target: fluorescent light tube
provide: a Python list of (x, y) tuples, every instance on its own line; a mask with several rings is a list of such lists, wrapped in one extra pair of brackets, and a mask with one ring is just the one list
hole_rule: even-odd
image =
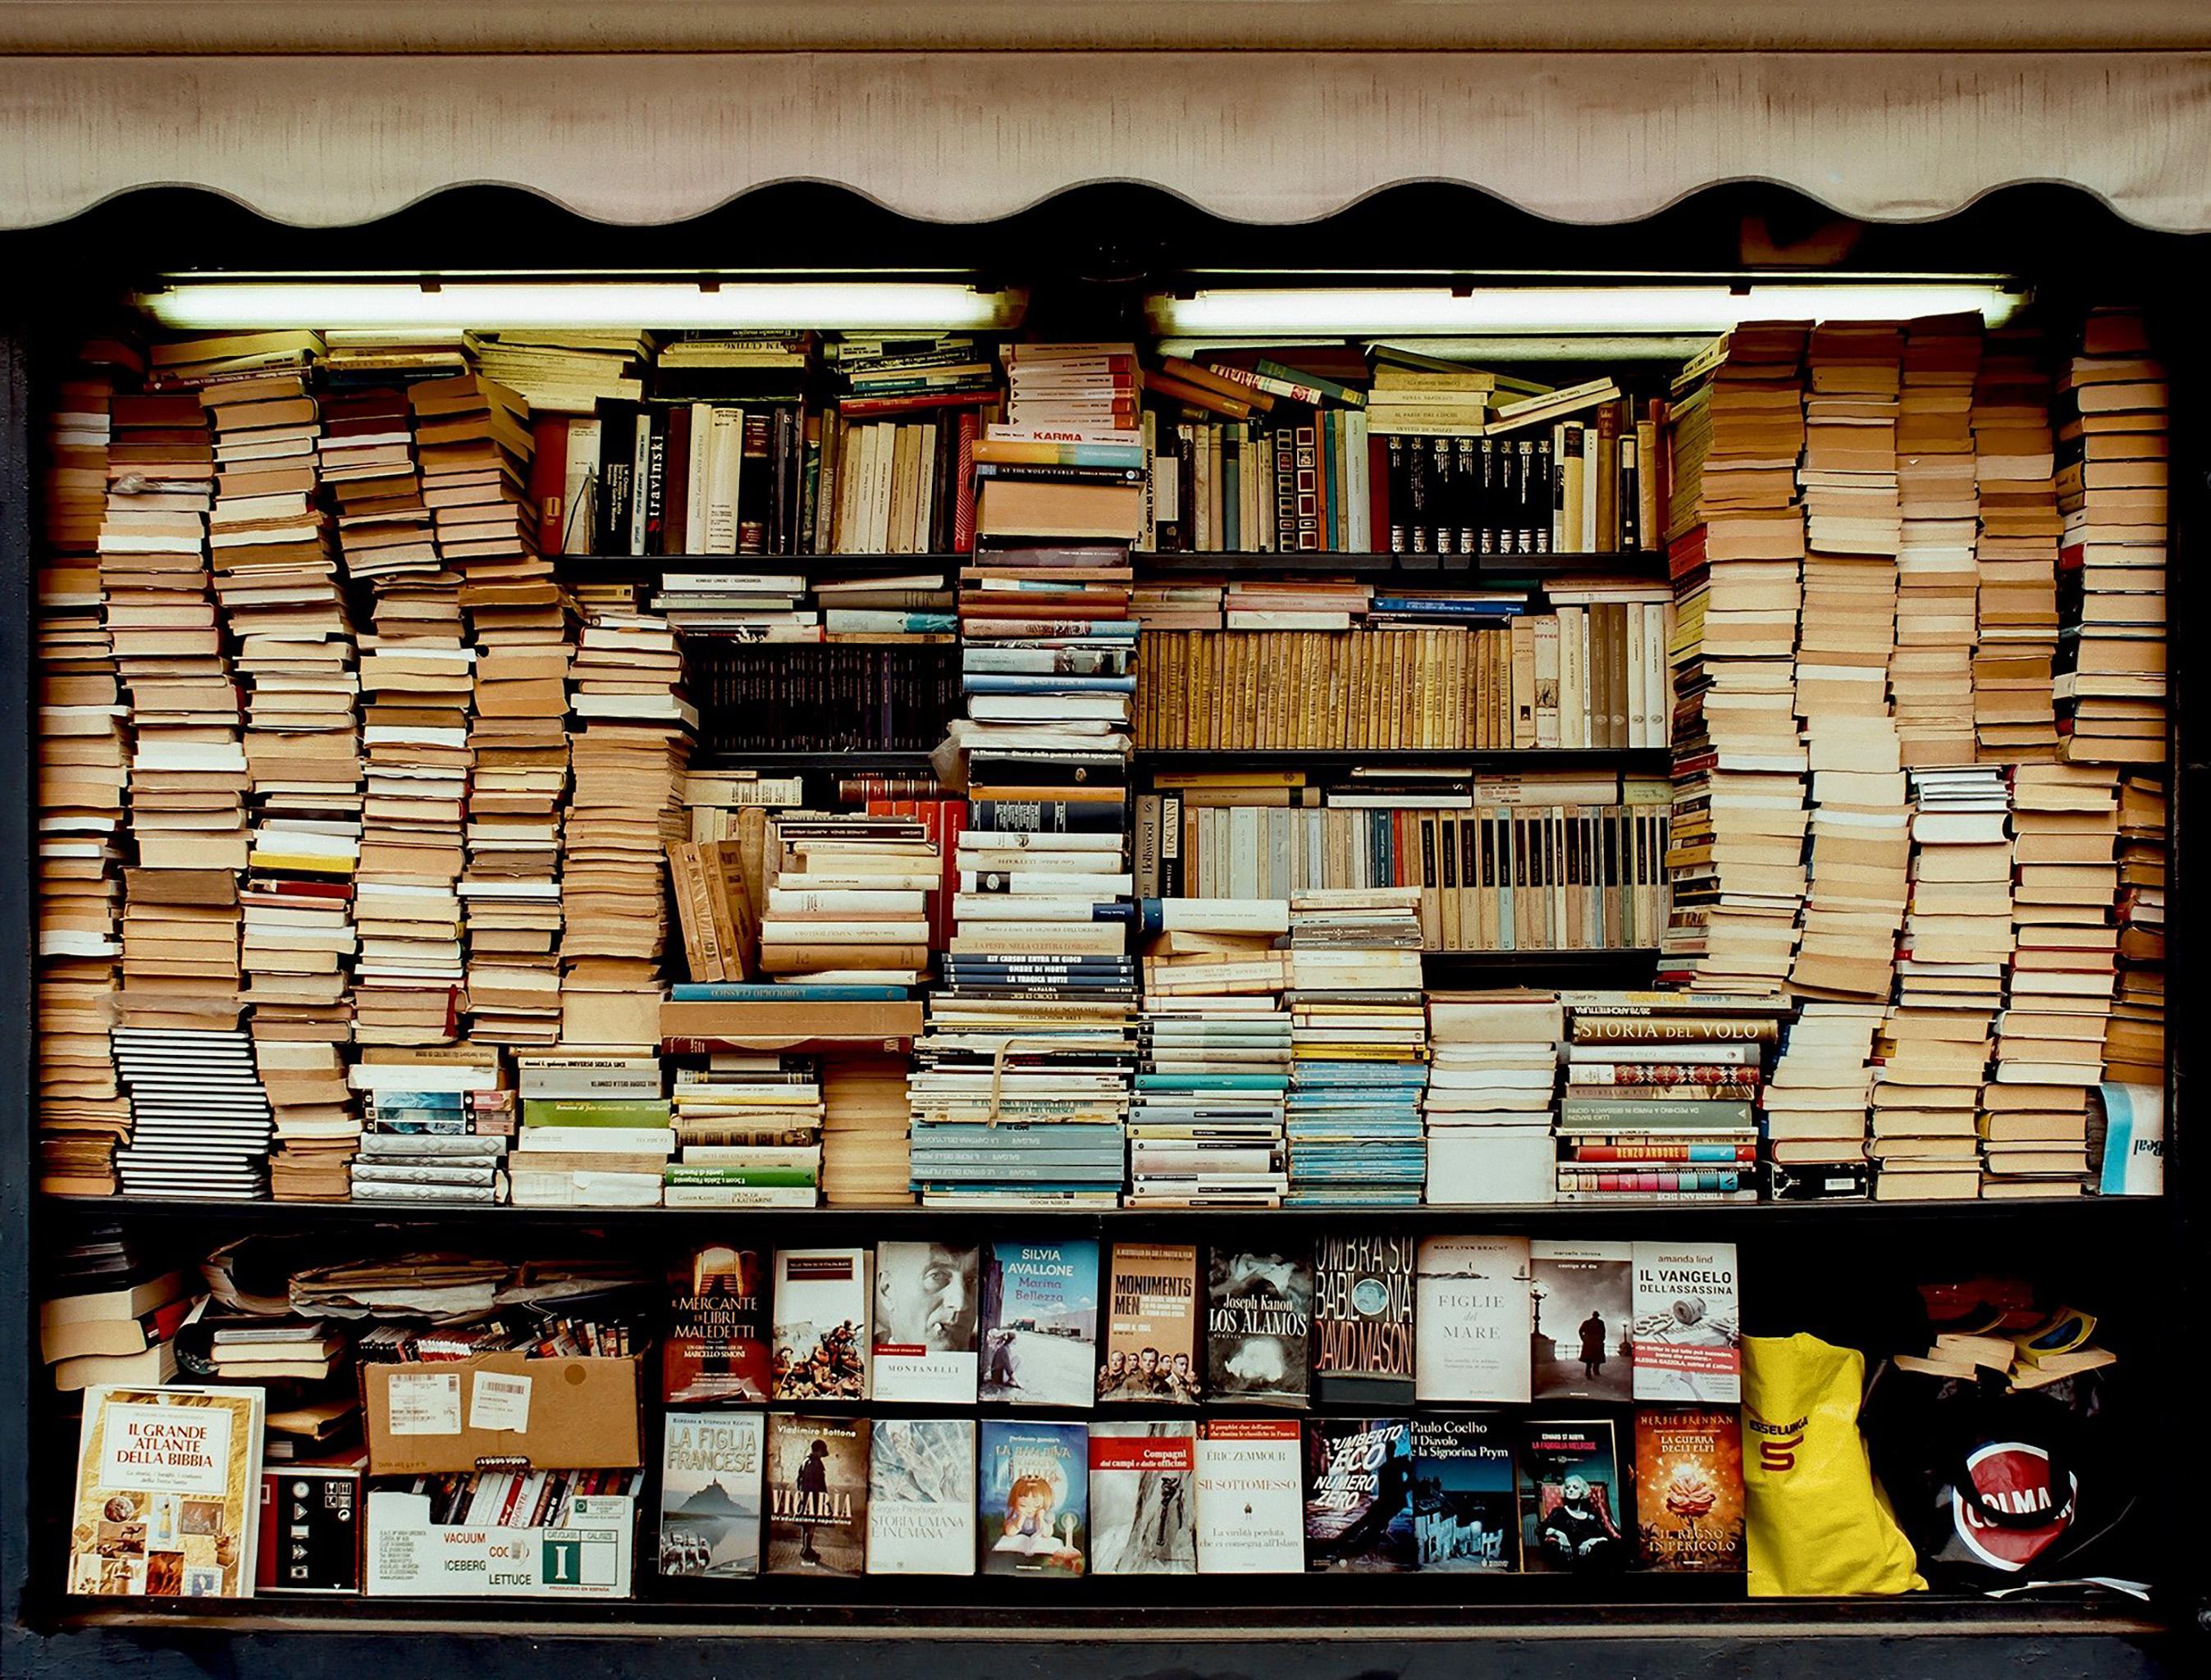
[(1006, 330), (1020, 323), (1027, 303), (1023, 290), (984, 291), (957, 283), (881, 281), (724, 282), (713, 286), (670, 281), (452, 281), (429, 287), (409, 281), (178, 281), (133, 300), (164, 328), (198, 330), (362, 329), (588, 329), (614, 328), (664, 329), (900, 331)]
[(2008, 319), (2023, 300), (2020, 293), (1986, 281), (1753, 281), (1738, 289), (1725, 283), (1552, 287), (1483, 287), (1459, 293), (1443, 287), (1259, 287), (1203, 289), (1186, 297), (1155, 293), (1147, 299), (1148, 326), (1161, 336), (1254, 338), (1323, 333), (1335, 337), (1480, 336), (1527, 335), (1715, 335), (1746, 321), (1766, 319), (1906, 319), (1920, 316), (1973, 312), (1993, 328)]

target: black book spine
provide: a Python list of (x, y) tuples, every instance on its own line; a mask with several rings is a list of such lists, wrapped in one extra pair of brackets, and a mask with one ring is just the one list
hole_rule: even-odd
[(1458, 505), (1454, 511), (1457, 522), (1456, 553), (1470, 556), (1479, 553), (1481, 511), (1481, 484), (1477, 439), (1468, 436), (1454, 439), (1455, 480), (1459, 488)]
[(1529, 490), (1523, 501), (1523, 517), (1514, 552), (1523, 554), (1548, 554), (1551, 551), (1552, 513), (1559, 500), (1559, 475), (1550, 438), (1523, 438), (1518, 444), (1523, 486)]
[(599, 486), (592, 553), (604, 557), (628, 553), (636, 404), (612, 402), (603, 406), (601, 430)]

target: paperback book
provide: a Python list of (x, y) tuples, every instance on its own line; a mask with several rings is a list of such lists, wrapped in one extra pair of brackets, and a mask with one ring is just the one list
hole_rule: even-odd
[(663, 1575), (692, 1578), (749, 1577), (760, 1572), (766, 1420), (758, 1412), (735, 1410), (669, 1411), (664, 1420), (658, 1567)]
[(981, 1399), (999, 1404), (1086, 1407), (1092, 1404), (1096, 1353), (1099, 1244), (1092, 1240), (1057, 1242), (992, 1244), (984, 1254), (981, 1326), (984, 1359)]
[(960, 1405), (973, 1405), (978, 1389), (978, 1254), (976, 1249), (931, 1242), (884, 1242), (875, 1248), (875, 1314), (872, 1363), (872, 1397), (880, 1401)]
[(1196, 1405), (1202, 1392), (1196, 1363), (1196, 1253), (1191, 1245), (1118, 1243), (1113, 1246), (1109, 1280), (1107, 1335), (1097, 1379), (1097, 1397), (1101, 1402), (1128, 1401)]
[(1305, 1423), (1305, 1536), (1308, 1568), (1329, 1571), (1385, 1571), (1416, 1568), (1410, 1426), (1407, 1419), (1313, 1419)]
[(1305, 1568), (1301, 1425), (1294, 1420), (1221, 1418), (1203, 1422), (1196, 1445), (1196, 1541), (1200, 1574), (1297, 1574)]
[(1416, 1393), (1420, 1401), (1525, 1404), (1531, 1397), (1530, 1343), (1532, 1330), (1529, 1241), (1523, 1237), (1486, 1236), (1428, 1236), (1418, 1248)]
[(696, 1249), (671, 1277), (671, 1302), (663, 1356), (663, 1399), (675, 1405), (724, 1401), (763, 1402), (769, 1398), (770, 1364), (766, 1337), (766, 1278), (764, 1257), (760, 1250), (712, 1244)]
[(865, 1248), (778, 1249), (776, 1255), (772, 1382), (773, 1399), (860, 1400), (867, 1396), (870, 1251)]
[(1633, 1399), (1631, 1346), (1633, 1244), (1612, 1242), (1572, 1242), (1539, 1241), (1531, 1243), (1532, 1357), (1534, 1399), (1589, 1399), (1624, 1403)]
[(857, 1577), (864, 1572), (868, 1530), (870, 1424), (868, 1419), (778, 1412), (768, 1414), (769, 1475), (766, 1570), (771, 1574)]
[(257, 1388), (94, 1387), (86, 1389), (71, 1539), (69, 1590), (76, 1594), (134, 1597), (241, 1598), (252, 1596), (260, 1499), (265, 1391)]
[(1669, 1571), (1740, 1572), (1746, 1567), (1744, 1494), (1739, 1411), (1732, 1407), (1642, 1406), (1636, 1412), (1636, 1502), (1639, 1561), (1647, 1568)]
[(1410, 1402), (1414, 1392), (1414, 1242), (1408, 1236), (1322, 1236), (1316, 1246), (1312, 1369), (1316, 1398), (1334, 1403), (1360, 1406)]
[(881, 1418), (875, 1421), (872, 1431), (866, 1569), (869, 1574), (970, 1575), (975, 1571), (974, 1493), (977, 1484), (976, 1424), (967, 1418)]
[(1542, 1418), (1525, 1422), (1517, 1467), (1523, 1566), (1532, 1571), (1596, 1573), (1624, 1567), (1626, 1560), (1620, 1497), (1620, 1474), (1614, 1423), (1605, 1419), (1578, 1421)]
[(1678, 1243), (1639, 1242), (1634, 1244), (1632, 1355), (1634, 1393), (1636, 1399), (1735, 1406), (1741, 1402), (1741, 1344), (1735, 1247), (1731, 1243)]
[(1084, 1425), (984, 1419), (980, 1425), (978, 1515), (982, 1571), (984, 1574), (1070, 1578), (1084, 1574), (1087, 1559), (1087, 1433)]
[(1163, 1420), (1155, 1422), (1095, 1423), (1089, 1427), (1090, 1507), (1093, 1568), (1100, 1574), (1187, 1574), (1197, 1571), (1195, 1521), (1196, 1453), (1196, 1425), (1186, 1421)]
[(1215, 1247), (1208, 1254), (1207, 1377), (1215, 1397), (1222, 1400), (1305, 1406), (1309, 1396), (1308, 1362), (1314, 1279), (1309, 1254), (1287, 1251), (1239, 1251)]
[(1424, 1570), (1505, 1573), (1520, 1568), (1520, 1526), (1516, 1508), (1512, 1453), (1503, 1424), (1491, 1417), (1471, 1416), (1414, 1419), (1412, 1425), (1414, 1526), (1419, 1567)]

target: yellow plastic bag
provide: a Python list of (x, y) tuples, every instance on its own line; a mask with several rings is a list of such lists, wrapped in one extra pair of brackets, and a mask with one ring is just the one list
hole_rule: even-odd
[(1789, 1338), (1744, 1338), (1742, 1391), (1749, 1593), (1753, 1596), (1841, 1596), (1891, 1594), (1925, 1589), (1911, 1548), (1876, 1482), (1857, 1420), (1863, 1389), (1864, 1366), (1862, 1354), (1801, 1333)]

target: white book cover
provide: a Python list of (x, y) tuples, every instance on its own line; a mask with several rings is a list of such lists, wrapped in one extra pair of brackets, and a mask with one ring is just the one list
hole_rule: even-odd
[(1639, 1242), (1634, 1244), (1633, 1357), (1634, 1397), (1637, 1400), (1735, 1405), (1741, 1401), (1741, 1340), (1736, 1253), (1735, 1244)]
[[(919, 1241), (881, 1242), (876, 1247), (875, 1266), (875, 1316), (872, 1358), (873, 1398), (880, 1401), (972, 1405), (977, 1399), (978, 1252), (973, 1248)], [(962, 1490), (962, 1510), (966, 1510), (969, 1490)]]
[(1304, 1572), (1304, 1501), (1301, 1474), (1302, 1425), (1295, 1420), (1218, 1419), (1205, 1423), (1196, 1446), (1196, 1542), (1199, 1574), (1300, 1574)]
[[(869, 1574), (971, 1575), (974, 1573), (977, 1553), (975, 1531), (978, 1473), (975, 1423), (971, 1419), (876, 1419), (871, 1434), (866, 1571)], [(928, 1248), (927, 1243), (883, 1246)]]
[(1416, 1394), (1419, 1401), (1527, 1403), (1531, 1398), (1531, 1333), (1530, 1244), (1526, 1238), (1499, 1236), (1428, 1237), (1420, 1242), (1416, 1266)]

